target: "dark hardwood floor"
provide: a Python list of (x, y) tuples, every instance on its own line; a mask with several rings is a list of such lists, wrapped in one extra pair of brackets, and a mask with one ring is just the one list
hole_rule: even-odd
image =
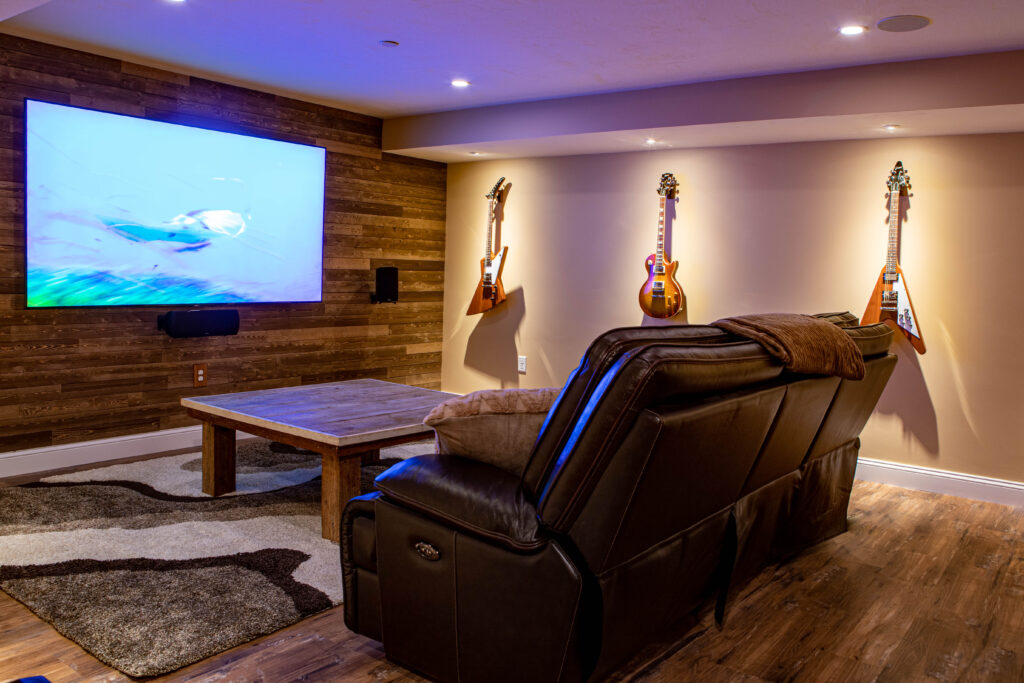
[[(689, 681), (895, 681), (1024, 681), (1024, 510), (858, 481), (853, 490), (849, 531), (816, 547), (783, 565), (769, 568), (733, 594), (723, 629), (707, 614), (650, 647), (621, 670), (614, 679), (650, 683)], [(385, 660), (380, 645), (346, 630), (340, 607), (153, 681), (416, 681), (424, 680)], [(77, 681), (123, 681), (132, 680), (103, 665), (4, 594), (0, 593), (0, 682), (28, 675), (45, 675), (54, 683)]]

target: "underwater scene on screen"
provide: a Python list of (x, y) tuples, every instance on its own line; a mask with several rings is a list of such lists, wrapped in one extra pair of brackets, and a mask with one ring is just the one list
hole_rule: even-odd
[(27, 302), (29, 307), (143, 305), (320, 301), (322, 277), (324, 149), (31, 101), (26, 102), (26, 228)]

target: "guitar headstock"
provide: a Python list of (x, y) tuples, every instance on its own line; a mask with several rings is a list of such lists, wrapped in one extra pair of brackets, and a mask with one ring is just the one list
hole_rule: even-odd
[(899, 192), (899, 194), (906, 196), (911, 186), (909, 174), (903, 166), (901, 161), (897, 161), (895, 166), (890, 174), (887, 185), (891, 193)]
[(659, 187), (657, 191), (659, 195), (666, 197), (668, 199), (674, 199), (675, 197), (678, 183), (672, 173), (662, 173)]
[(501, 177), (495, 184), (490, 191), (485, 197), (489, 199), (494, 199), (498, 193), (499, 189), (505, 180), (505, 177)]

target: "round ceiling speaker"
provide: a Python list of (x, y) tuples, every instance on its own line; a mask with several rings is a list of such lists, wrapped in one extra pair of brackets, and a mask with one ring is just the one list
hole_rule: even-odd
[(929, 25), (931, 21), (928, 17), (917, 15), (897, 15), (882, 19), (877, 24), (878, 29), (890, 32), (907, 32), (921, 29)]

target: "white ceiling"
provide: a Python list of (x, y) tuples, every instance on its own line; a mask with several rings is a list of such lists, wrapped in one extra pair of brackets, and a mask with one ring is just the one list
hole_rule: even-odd
[[(775, 0), (489, 0), (184, 0), (0, 0), (0, 32), (383, 117), (385, 151), (447, 162), (499, 158), (597, 153), (636, 150), (883, 137), (881, 123), (900, 122), (898, 137), (1024, 131), (1024, 90), (1012, 83), (1024, 74), (1024, 53), (1004, 52), (1024, 49), (1024, 0), (906, 0), (900, 4), (879, 0)], [(948, 83), (951, 90), (966, 88), (974, 94), (957, 105), (942, 104), (943, 75), (915, 60), (997, 52), (1014, 55), (1004, 62), (1005, 75), (979, 68)], [(897, 108), (876, 93), (880, 67), (890, 76), (923, 69), (930, 72), (931, 101), (921, 97), (921, 106)], [(803, 90), (788, 90), (790, 103), (777, 96), (780, 74), (869, 64), (891, 64), (856, 73), (824, 71)], [(878, 20), (897, 14), (922, 14), (933, 20), (928, 27), (908, 34), (877, 30)], [(750, 110), (744, 94), (753, 77), (753, 89), (783, 103), (773, 115)], [(824, 111), (821, 104), (849, 85), (855, 90), (844, 111)], [(870, 26), (866, 34), (848, 39), (836, 30), (847, 23)], [(718, 112), (718, 116), (692, 117), (697, 99)], [(463, 91), (450, 86), (452, 78), (467, 78), (473, 85)], [(610, 101), (631, 112), (628, 116), (606, 111)], [(925, 89), (915, 76), (901, 90)], [(658, 102), (658, 92), (676, 93), (671, 101)], [(381, 47), (380, 40), (398, 40), (398, 48)], [(655, 146), (644, 146), (647, 135), (658, 139)]]
[[(189, 0), (179, 3), (157, 0), (0, 0), (0, 31), (389, 118), (399, 116), (513, 102), (774, 73), (1024, 48), (1024, 3), (1020, 0), (847, 0), (843, 2), (746, 0), (501, 0)], [(914, 33), (889, 33), (873, 28), (879, 19), (896, 14), (926, 14), (934, 23)], [(873, 27), (863, 36), (844, 39), (835, 29), (850, 22)], [(455, 77), (468, 78), (473, 86), (460, 92), (448, 84)], [(397, 49), (378, 46), (379, 40), (399, 40)]]

